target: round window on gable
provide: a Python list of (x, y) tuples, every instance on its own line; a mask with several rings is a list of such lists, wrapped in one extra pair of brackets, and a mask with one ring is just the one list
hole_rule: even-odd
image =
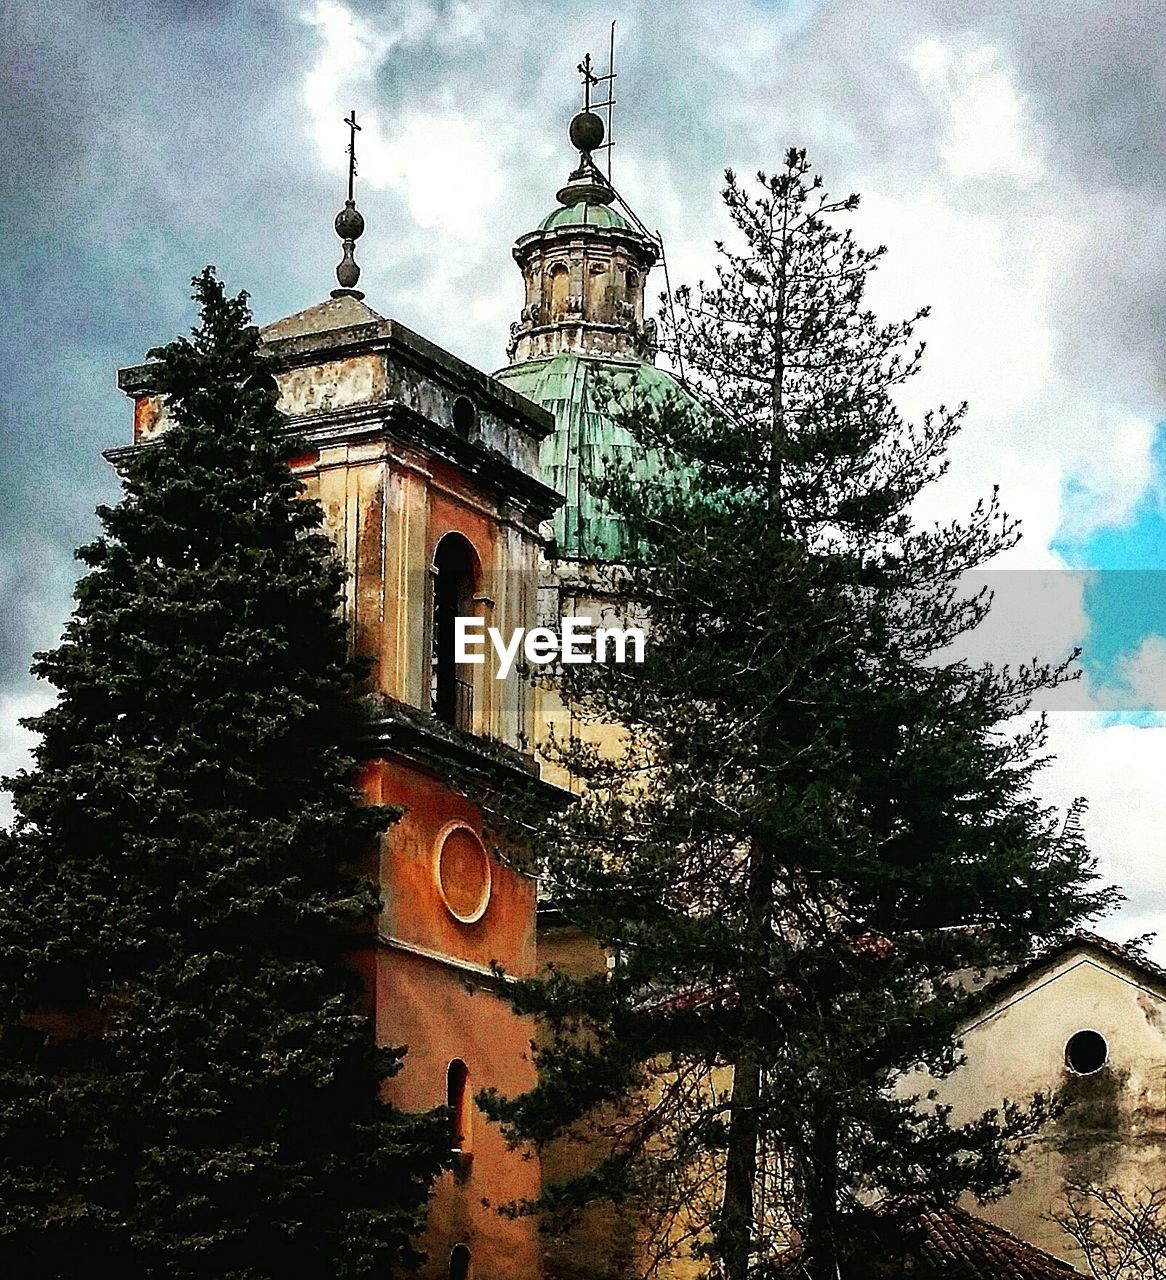
[(1065, 1048), (1065, 1061), (1068, 1068), (1077, 1075), (1090, 1075), (1102, 1069), (1108, 1060), (1108, 1045), (1103, 1036), (1094, 1030), (1081, 1030), (1070, 1037)]
[(477, 419), (477, 412), (472, 402), (466, 396), (460, 396), (455, 399), (452, 408), (452, 420), (455, 431), (463, 438), (469, 438), (475, 426)]

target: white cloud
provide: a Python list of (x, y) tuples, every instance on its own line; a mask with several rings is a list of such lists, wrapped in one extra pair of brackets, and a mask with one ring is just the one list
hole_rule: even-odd
[(1083, 795), (1090, 801), (1083, 828), (1091, 851), (1097, 856), (1104, 879), (1121, 887), (1129, 900), (1121, 912), (1102, 923), (1101, 931), (1118, 940), (1152, 929), (1160, 935), (1153, 952), (1159, 961), (1166, 961), (1166, 883), (1162, 874), (1166, 860), (1166, 791), (1161, 782), (1166, 764), (1166, 727), (1143, 727), (1106, 723), (1104, 717), (1082, 712), (1063, 712), (1050, 717), (1050, 739), (1057, 758), (1041, 776), (1040, 791), (1049, 802), (1066, 805), (1076, 796)]
[(924, 88), (929, 91), (946, 116), (944, 133), (938, 141), (949, 174), (957, 180), (998, 174), (1028, 183), (1042, 176), (1044, 169), (1025, 111), (1024, 99), (1017, 89), (998, 49), (986, 44), (961, 52), (935, 38), (922, 40), (910, 50), (909, 61)]
[[(1105, 673), (1102, 680), (1094, 680), (1088, 689), (1093, 706), (1109, 711), (1115, 710), (1136, 713), (1159, 726), (1166, 727), (1166, 637), (1154, 633), (1144, 636), (1133, 651), (1120, 655)], [(1148, 736), (1144, 743), (1148, 748), (1154, 739)]]
[[(379, 190), (392, 189), (402, 194), (417, 225), (460, 241), (481, 244), (489, 238), (487, 214), (503, 192), (499, 163), (488, 133), (473, 119), (451, 107), (437, 108), (405, 107), (387, 125), (377, 111), (357, 115), (360, 131), (357, 138), (358, 182)], [(322, 43), (315, 63), (303, 80), (303, 95), (322, 163), (332, 170), (346, 171), (348, 133), (342, 122), (354, 94), (367, 99), (372, 85), (394, 55), (428, 37), (442, 24), (444, 39), (477, 40), (481, 35), (480, 19), (468, 5), (455, 5), (451, 16), (425, 5), (399, 6), (374, 21), (359, 18), (340, 0), (320, 0), (305, 20), (318, 29)]]
[(974, 422), (1003, 421), (1026, 409), (1047, 390), (1052, 376), (1055, 335), (1048, 307), (1048, 281), (1056, 266), (1057, 252), (1048, 239), (1017, 243), (1016, 227), (997, 211), (964, 208), (938, 186), (929, 185), (892, 196), (876, 191), (864, 197), (857, 221), (863, 239), (888, 245), (889, 252), (872, 284), (871, 296), (881, 314), (907, 314), (924, 301), (934, 302), (932, 315), (918, 331), (930, 344), (923, 378), (918, 381), (914, 408), (921, 408), (943, 389), (947, 397), (966, 394), (973, 400)]
[[(36, 740), (35, 735), (20, 726), (18, 722), (22, 718), (37, 715), (54, 702), (54, 692), (47, 686), (39, 686), (28, 691), (0, 693), (0, 777), (11, 776), (31, 764), (31, 752)], [(5, 792), (0, 792), (0, 827), (7, 826), (12, 818), (11, 797)]]
[(1073, 502), (1061, 511), (1060, 533), (1067, 538), (1083, 537), (1103, 526), (1121, 526), (1127, 521), (1154, 480), (1152, 449), (1156, 433), (1156, 423), (1149, 418), (1137, 415), (1120, 405), (1093, 404), (1089, 406), (1091, 420), (1065, 422), (1066, 444), (1071, 447), (1078, 439), (1086, 446), (1075, 453), (1073, 471), (1075, 486)]

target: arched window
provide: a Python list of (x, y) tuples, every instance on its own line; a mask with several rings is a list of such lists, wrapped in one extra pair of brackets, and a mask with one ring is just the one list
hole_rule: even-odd
[(569, 287), (569, 274), (567, 266), (561, 263), (551, 267), (550, 277), (551, 318), (555, 320), (562, 319), (565, 314)]
[(465, 1062), (459, 1058), (455, 1058), (450, 1063), (447, 1070), (447, 1105), (452, 1114), (453, 1150), (464, 1153), (471, 1149), (471, 1118), (468, 1083), (468, 1068)]
[(638, 276), (636, 271), (632, 269), (628, 269), (625, 273), (625, 282), (626, 288), (630, 291), (634, 291), (638, 286)]
[(472, 402), (465, 396), (459, 396), (454, 401), (452, 407), (452, 422), (455, 430), (462, 438), (469, 438), (477, 420), (476, 410)]
[(610, 319), (605, 313), (610, 309), (605, 306), (607, 299), (608, 275), (604, 263), (593, 263), (588, 271), (587, 282), (587, 315), (588, 319), (604, 321)]
[(431, 691), (433, 713), (443, 722), (468, 730), (472, 727), (472, 688), (467, 669), (457, 665), (455, 647), (455, 618), (473, 616), (476, 569), (476, 556), (470, 543), (459, 534), (449, 533), (440, 540), (434, 557), (433, 636)]
[(459, 1243), (451, 1251), (449, 1263), (449, 1280), (471, 1280), (470, 1265), (471, 1261), (470, 1252), (467, 1246)]

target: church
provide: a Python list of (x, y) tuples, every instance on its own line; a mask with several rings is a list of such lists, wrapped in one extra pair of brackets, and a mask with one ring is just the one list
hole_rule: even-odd
[[(505, 1002), (495, 964), (514, 977), (535, 975), (553, 958), (594, 965), (603, 959), (541, 905), (514, 812), (528, 805), (566, 803), (573, 782), (539, 761), (538, 743), (565, 712), (551, 693), (533, 686), (519, 666), (499, 680), (488, 664), (458, 662), (453, 619), (474, 617), (505, 635), (558, 618), (580, 591), (579, 562), (615, 555), (621, 530), (592, 492), (605, 458), (637, 447), (602, 411), (601, 387), (635, 381), (646, 395), (671, 395), (679, 384), (655, 362), (655, 323), (645, 315), (646, 286), (663, 248), (617, 195), (594, 158), (605, 140), (602, 117), (586, 108), (569, 125), (577, 160), (546, 217), (512, 246), (525, 297), (506, 344), (507, 364), (489, 376), (368, 305), (359, 289), (354, 247), (365, 226), (352, 191), (335, 224), (345, 250), (331, 297), (261, 329), (282, 412), (308, 446), (294, 464), (347, 565), (346, 617), (356, 651), (368, 661), (377, 719), (362, 782), (369, 800), (401, 806), (405, 815), (384, 838), (372, 868), (384, 902), (375, 944), (358, 957), (379, 1042), (408, 1047), (403, 1071), (389, 1082), (390, 1099), (407, 1110), (447, 1103), (454, 1114), (455, 1168), (438, 1185), (429, 1215), (424, 1280), (533, 1280), (543, 1274), (605, 1276), (630, 1273), (620, 1231), (601, 1232), (568, 1257), (548, 1258), (533, 1217), (499, 1215), (498, 1206), (537, 1196), (544, 1176), (536, 1153), (509, 1147), (498, 1129), (475, 1112), (474, 1095), (484, 1087), (515, 1095), (534, 1083), (529, 1046), (537, 1031)], [(1105, 1004), (1117, 1059), (1124, 1027), (1133, 1027), (1145, 1078), (1138, 1169), (1166, 1170), (1166, 1134), (1156, 1119), (1166, 1114), (1150, 1064), (1166, 1046), (1166, 986), (1129, 956), (1096, 955), (1092, 968), (1073, 967), (1058, 955), (993, 990), (952, 1099), (986, 1105), (1018, 1086), (1051, 1087), (1031, 1070), (1021, 1012), (1039, 1009), (1054, 970), (1070, 985), (1090, 976)], [(1038, 1181), (992, 1210), (993, 1230), (1023, 1249), (1009, 1232), (1068, 1257), (1045, 1220), (1056, 1154), (1041, 1147)], [(120, 370), (118, 384), (133, 403), (133, 445), (143, 445), (166, 426), (167, 411), (145, 364)], [(1041, 1014), (1055, 1058), (1080, 1030), (1071, 1003)], [(1050, 1267), (982, 1274), (1064, 1274)]]

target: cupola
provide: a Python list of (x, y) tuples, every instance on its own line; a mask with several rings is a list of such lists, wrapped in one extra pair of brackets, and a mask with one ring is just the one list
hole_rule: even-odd
[(617, 208), (617, 194), (592, 157), (604, 140), (604, 120), (588, 109), (573, 117), (568, 136), (579, 153), (579, 163), (557, 195), (558, 206), (535, 229), (519, 238), (512, 251), (525, 281), (525, 302), (518, 321), (512, 325), (507, 355), (513, 364), (567, 352), (650, 360), (655, 350), (655, 322), (644, 317), (645, 278), (659, 256), (659, 246), (636, 221)]
[(512, 250), (525, 282), (525, 303), (519, 320), (511, 326), (507, 366), (495, 372), (495, 379), (555, 414), (555, 430), (539, 447), (542, 479), (566, 498), (553, 517), (553, 558), (560, 564), (586, 559), (617, 560), (627, 547), (622, 522), (601, 499), (602, 479), (612, 458), (619, 456), (641, 474), (656, 474), (663, 464), (655, 451), (643, 448), (611, 414), (611, 395), (627, 392), (659, 405), (688, 395), (669, 371), (655, 367), (656, 328), (654, 319), (644, 317), (647, 275), (663, 254), (663, 247), (619, 196), (592, 156), (604, 147), (605, 125), (586, 100), (584, 109), (571, 120), (569, 135), (580, 161), (557, 195), (557, 206), (536, 229), (520, 237)]

